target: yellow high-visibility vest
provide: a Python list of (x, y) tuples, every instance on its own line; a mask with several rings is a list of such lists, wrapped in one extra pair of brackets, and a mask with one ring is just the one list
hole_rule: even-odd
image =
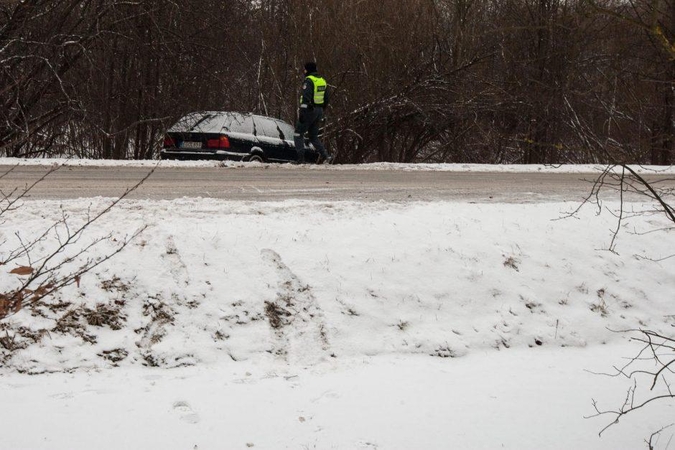
[(314, 86), (313, 101), (314, 105), (323, 106), (324, 104), (325, 93), (327, 88), (327, 83), (325, 79), (321, 77), (319, 77), (312, 75), (305, 77), (311, 80)]

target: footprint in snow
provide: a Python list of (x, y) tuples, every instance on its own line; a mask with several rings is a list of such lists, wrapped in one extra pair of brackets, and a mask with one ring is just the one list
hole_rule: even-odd
[(322, 393), (322, 394), (315, 398), (310, 400), (313, 403), (321, 403), (335, 399), (339, 399), (341, 396), (340, 394), (334, 391), (326, 391)]
[(194, 411), (187, 402), (183, 401), (178, 401), (173, 404), (173, 409), (178, 413), (181, 420), (185, 422), (190, 424), (194, 424), (198, 423), (200, 419), (198, 414), (194, 412)]

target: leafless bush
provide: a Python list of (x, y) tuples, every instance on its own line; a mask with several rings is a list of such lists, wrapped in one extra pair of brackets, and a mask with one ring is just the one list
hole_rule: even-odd
[[(89, 211), (81, 224), (73, 226), (71, 218), (64, 212), (59, 220), (49, 225), (38, 235), (25, 238), (17, 231), (16, 236), (18, 243), (14, 248), (3, 248), (0, 252), (0, 267), (4, 267), (19, 280), (14, 287), (4, 287), (0, 292), (0, 320), (18, 312), (23, 308), (35, 303), (74, 283), (78, 283), (83, 275), (118, 254), (136, 237), (144, 230), (144, 226), (119, 240), (110, 233), (102, 237), (92, 237), (85, 243), (83, 241), (88, 232), (94, 229), (96, 222), (113, 209), (132, 192), (136, 190), (154, 171), (153, 168), (145, 177), (99, 211)], [(22, 189), (15, 189), (8, 192), (0, 192), (0, 221), (22, 206), (22, 201), (34, 186), (59, 168), (58, 166), (47, 171), (44, 176), (34, 183)], [(104, 243), (112, 246), (112, 250), (100, 255), (93, 255), (94, 251)], [(8, 270), (10, 263), (16, 265), (14, 269)]]
[[(593, 404), (596, 414), (590, 417), (608, 416), (612, 421), (600, 431), (600, 435), (610, 427), (619, 423), (620, 419), (625, 416), (646, 408), (656, 402), (675, 399), (675, 392), (671, 389), (675, 375), (675, 339), (650, 330), (628, 330), (632, 335), (632, 340), (641, 344), (643, 348), (622, 367), (615, 367), (615, 372), (607, 375), (615, 377), (624, 377), (632, 381), (632, 386), (628, 389), (625, 399), (617, 409), (602, 409), (594, 399)], [(672, 426), (672, 423), (652, 434), (647, 442), (650, 449), (654, 448), (653, 443), (654, 438), (668, 427)]]
[[(643, 344), (643, 349), (624, 366), (616, 369), (614, 376), (624, 376), (633, 381), (622, 404), (617, 409), (602, 409), (593, 401), (597, 416), (609, 416), (614, 419), (600, 431), (600, 435), (608, 428), (618, 423), (621, 417), (642, 409), (653, 403), (675, 398), (671, 388), (675, 366), (675, 338), (650, 330), (629, 330), (635, 335), (632, 340)], [(625, 163), (609, 164), (595, 181), (587, 198), (580, 207), (592, 200), (600, 209), (603, 206), (600, 197), (601, 191), (608, 190), (619, 192), (619, 208), (615, 211), (616, 223), (608, 249), (615, 252), (619, 234), (626, 218), (634, 214), (645, 215), (644, 211), (630, 211), (626, 201), (627, 194), (632, 194), (652, 203), (653, 209), (648, 213), (665, 215), (672, 229), (675, 224), (675, 210), (673, 206), (673, 178), (666, 176), (649, 180), (637, 172), (635, 168)], [(579, 138), (593, 151), (608, 154), (607, 150), (608, 142), (600, 139), (576, 117), (575, 122)], [(597, 291), (598, 302), (591, 305), (591, 310), (605, 316), (609, 313), (604, 299), (605, 289)], [(668, 425), (653, 433), (646, 442), (650, 450), (655, 448), (655, 442), (663, 432), (672, 425)], [(668, 231), (663, 229), (651, 231)]]

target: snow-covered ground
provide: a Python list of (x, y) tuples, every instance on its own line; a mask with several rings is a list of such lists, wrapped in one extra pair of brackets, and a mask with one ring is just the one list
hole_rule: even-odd
[[(665, 401), (630, 415), (598, 437), (611, 417), (583, 418), (594, 414), (593, 398), (601, 409), (616, 409), (623, 401), (632, 381), (591, 373), (610, 372), (642, 348), (616, 329), (647, 328), (672, 336), (675, 330), (673, 234), (665, 217), (650, 212), (653, 205), (631, 203), (614, 253), (607, 250), (617, 223), (615, 202), (603, 202), (602, 212), (588, 205), (573, 217), (566, 217), (579, 206), (571, 203), (518, 204), (341, 202), (290, 201), (257, 203), (187, 198), (168, 201), (125, 200), (88, 230), (71, 252), (113, 232), (87, 254), (92, 257), (108, 254), (127, 236), (147, 226), (124, 251), (46, 301), (0, 322), (0, 336), (12, 337), (13, 352), (0, 347), (0, 424), (2, 449), (228, 449), (232, 448), (291, 449), (605, 449), (646, 448), (644, 441), (652, 432), (675, 421), (675, 406)], [(62, 201), (28, 201), (0, 218), (0, 256), (36, 238), (66, 215), (71, 231), (112, 200), (97, 198)], [(11, 269), (37, 263), (68, 231), (61, 225), (31, 250), (33, 261), (15, 261), (0, 270), (0, 284), (6, 292), (22, 280)], [(666, 448), (670, 434), (666, 429), (657, 448)], [(420, 170), (424, 167), (394, 167), (403, 170)]]

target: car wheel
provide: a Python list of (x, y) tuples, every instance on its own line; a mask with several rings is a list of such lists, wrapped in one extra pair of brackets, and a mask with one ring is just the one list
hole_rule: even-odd
[(250, 162), (257, 162), (261, 163), (264, 162), (263, 157), (257, 154), (253, 154), (255, 155), (251, 155), (248, 160)]

